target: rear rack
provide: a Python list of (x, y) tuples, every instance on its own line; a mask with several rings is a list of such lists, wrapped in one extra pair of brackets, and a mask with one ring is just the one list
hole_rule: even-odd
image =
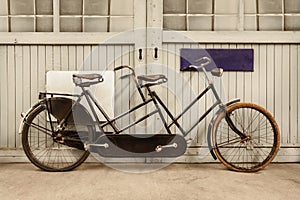
[(60, 93), (56, 93), (44, 92), (40, 92), (38, 98), (40, 100), (46, 98), (48, 96), (52, 97), (57, 96), (69, 96), (76, 97), (80, 97), (80, 95), (76, 94)]

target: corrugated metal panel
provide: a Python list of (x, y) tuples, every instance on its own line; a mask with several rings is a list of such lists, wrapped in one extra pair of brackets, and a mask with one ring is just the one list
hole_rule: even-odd
[[(52, 70), (64, 71), (73, 70), (99, 70), (108, 69), (112, 70), (114, 66), (122, 64), (127, 65), (133, 65), (134, 62), (132, 53), (133, 47), (129, 45), (112, 45), (106, 46), (88, 45), (84, 46), (66, 45), (21, 45), (7, 45), (9, 46), (0, 45), (0, 74), (1, 78), (0, 83), (1, 92), (0, 107), (0, 148), (21, 148), (21, 138), (18, 131), (20, 120), (20, 113), (29, 109), (29, 107), (38, 101), (38, 95), (39, 91), (45, 91), (46, 79), (46, 72)], [(119, 106), (125, 97), (123, 97), (116, 106), (116, 110), (120, 111)]]
[(8, 80), (7, 73), (7, 46), (1, 46), (0, 51), (1, 52), (0, 55), (1, 59), (0, 60), (1, 64), (0, 71), (0, 75), (1, 79), (0, 84), (1, 88), (0, 93), (1, 91), (0, 106), (0, 122), (1, 128), (0, 137), (0, 143), (1, 147), (7, 147), (7, 131), (8, 133), (7, 124), (7, 89), (8, 91), (7, 82), (7, 78)]
[[(165, 53), (163, 57), (163, 64), (169, 67), (173, 67), (176, 72), (176, 77), (182, 76), (189, 81), (191, 88), (195, 91), (200, 91), (204, 89), (203, 79), (199, 77), (195, 78), (197, 73), (193, 72), (189, 72), (179, 73), (179, 53), (180, 48), (254, 48), (254, 72), (225, 72), (223, 78), (226, 99), (239, 98), (243, 101), (256, 103), (268, 109), (275, 117), (281, 129), (281, 146), (288, 147), (300, 147), (299, 120), (299, 109), (300, 105), (299, 92), (299, 73), (300, 69), (299, 62), (300, 56), (299, 45), (293, 44), (290, 45), (286, 44), (201, 44), (195, 45), (164, 43), (163, 48)], [(204, 145), (199, 140), (202, 136), (199, 134), (203, 132), (207, 126), (210, 118), (208, 117), (203, 124), (198, 129), (198, 144), (195, 145)], [(173, 99), (168, 103), (168, 107), (176, 113), (179, 113), (174, 107)], [(176, 87), (179, 87), (183, 84), (180, 82), (176, 82)], [(210, 101), (206, 100), (206, 108)], [(199, 111), (205, 108), (199, 107)], [(185, 96), (188, 100), (190, 96)]]
[[(300, 112), (300, 46), (295, 44), (184, 44), (164, 43), (160, 58), (163, 65), (169, 67), (156, 70), (146, 69), (147, 73), (155, 73), (159, 72), (168, 75), (169, 79), (168, 83), (161, 86), (171, 88), (171, 90), (166, 90), (166, 88), (158, 89), (158, 92), (169, 108), (175, 115), (179, 114), (183, 107), (198, 93), (203, 90), (205, 86), (201, 75), (194, 72), (179, 73), (179, 48), (254, 48), (255, 67), (254, 72), (225, 72), (223, 79), (225, 88), (225, 95), (227, 99), (238, 97), (245, 101), (250, 101), (266, 107), (275, 117), (281, 129), (282, 138), (281, 142), (283, 147), (300, 147), (300, 122), (299, 118)], [(26, 110), (37, 101), (38, 92), (45, 90), (46, 72), (50, 70), (77, 70), (81, 69), (86, 70), (100, 70), (106, 67), (110, 69), (121, 64), (134, 66), (135, 56), (133, 52), (134, 48), (132, 45), (102, 45), (98, 46), (92, 45), (0, 45), (0, 52), (0, 127), (0, 148), (17, 148), (21, 147), (20, 137), (17, 133), (20, 119), (20, 112)], [(126, 89), (131, 89), (133, 83), (129, 80), (125, 79), (115, 84), (118, 95), (115, 100), (115, 114), (121, 113), (134, 105), (138, 100), (135, 95), (131, 95)], [(194, 110), (203, 111), (211, 102), (210, 95), (198, 104), (198, 108), (187, 113), (185, 117), (179, 121), (187, 128), (193, 123), (191, 119), (197, 118), (201, 114)], [(195, 132), (197, 136), (192, 146), (199, 147), (206, 144), (204, 136), (211, 116), (210, 114)], [(139, 112), (131, 117), (124, 118), (119, 124), (126, 124), (139, 117)], [(188, 154), (195, 155), (201, 154), (201, 148), (191, 148)], [(283, 162), (288, 154), (282, 153), (279, 159)], [(193, 162), (198, 159), (183, 158), (183, 161)], [(126, 71), (118, 72), (118, 76), (125, 75)], [(154, 130), (151, 125), (144, 130)], [(174, 93), (184, 94), (176, 98)], [(131, 132), (143, 130), (132, 128)], [(292, 152), (290, 156), (299, 155), (290, 151), (286, 152)], [(192, 88), (188, 93), (186, 87)], [(179, 132), (173, 128), (172, 132)], [(90, 55), (94, 49), (94, 54)]]

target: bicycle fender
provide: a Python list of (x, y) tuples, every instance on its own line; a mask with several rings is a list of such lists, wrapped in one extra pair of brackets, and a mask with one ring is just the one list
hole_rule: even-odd
[(93, 125), (93, 121), (92, 118), (87, 110), (82, 104), (78, 104), (77, 103), (75, 107), (72, 107), (75, 102), (75, 101), (69, 98), (61, 97), (55, 97), (51, 98), (47, 98), (43, 103), (55, 118), (60, 120), (64, 119), (68, 112), (72, 109), (72, 115), (68, 117), (67, 122), (69, 122), (88, 125), (89, 124)]
[[(217, 161), (217, 158), (214, 152), (214, 150), (212, 144), (212, 138), (211, 140), (212, 135), (213, 125), (214, 125), (215, 121), (217, 118), (217, 116), (223, 112), (220, 108), (217, 112), (212, 118), (209, 124), (207, 133), (207, 137), (208, 147), (211, 154), (215, 161), (216, 159)], [(231, 100), (224, 105), (229, 106), (236, 103), (240, 102), (240, 99), (235, 99)]]
[(21, 134), (22, 132), (24, 122), (26, 122), (26, 120), (29, 114), (34, 110), (35, 110), (36, 107), (40, 105), (40, 102), (37, 102), (37, 103), (31, 106), (32, 107), (25, 112), (27, 113), (21, 113), (21, 122), (19, 126), (19, 130), (18, 133)]
[[(32, 112), (40, 105), (42, 105), (49, 108), (47, 108), (54, 117), (60, 120), (61, 120), (65, 117), (67, 113), (72, 107), (75, 101), (69, 98), (61, 97), (50, 97), (52, 98), (47, 98), (43, 99), (37, 103), (35, 104), (23, 115), (19, 129), (19, 132), (21, 135), (23, 126), (26, 121), (27, 118), (30, 114)], [(93, 120), (86, 108), (82, 105), (81, 104), (77, 104), (72, 110), (72, 115), (68, 118), (67, 122), (74, 122), (78, 124), (93, 125)]]

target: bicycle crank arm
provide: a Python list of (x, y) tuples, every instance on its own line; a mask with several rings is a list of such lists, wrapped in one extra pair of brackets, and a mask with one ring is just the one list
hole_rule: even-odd
[(174, 144), (166, 145), (158, 145), (155, 149), (156, 152), (160, 152), (161, 151), (165, 148), (177, 148), (178, 144), (177, 146), (177, 143), (172, 143)]
[(104, 147), (105, 149), (109, 148), (109, 144), (107, 143), (103, 143), (105, 144), (85, 144), (85, 150), (90, 150), (90, 147)]

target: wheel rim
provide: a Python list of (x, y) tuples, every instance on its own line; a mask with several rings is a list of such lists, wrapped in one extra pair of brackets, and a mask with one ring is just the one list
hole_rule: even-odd
[(224, 117), (224, 115), (218, 124), (215, 133), (215, 140), (214, 142), (216, 151), (219, 158), (222, 162), (230, 168), (240, 171), (256, 171), (266, 166), (275, 156), (278, 149), (277, 146), (278, 140), (276, 133), (277, 130), (269, 116), (268, 116), (258, 109), (250, 106), (237, 106), (229, 110), (230, 117), (238, 129), (247, 136), (243, 139), (230, 129)]
[[(82, 163), (88, 155), (88, 152), (63, 144), (61, 138), (55, 139), (53, 138), (51, 129), (50, 122), (46, 109), (41, 106), (37, 110), (32, 118), (28, 117), (25, 127), (26, 134), (23, 134), (23, 146), (26, 154), (29, 159), (37, 166), (45, 170), (54, 171), (61, 171), (68, 170), (72, 169)], [(51, 116), (51, 119), (55, 128), (59, 121), (52, 116)], [(65, 130), (74, 130), (75, 126), (69, 123)], [(70, 134), (69, 137), (73, 137)]]

